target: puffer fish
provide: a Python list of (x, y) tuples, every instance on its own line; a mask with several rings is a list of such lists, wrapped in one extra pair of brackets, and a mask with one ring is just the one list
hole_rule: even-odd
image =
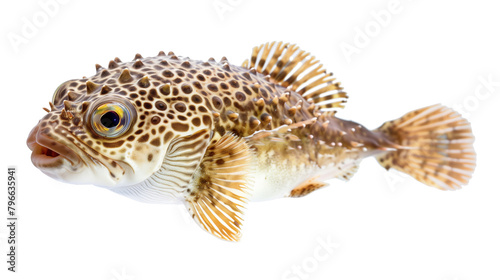
[(74, 184), (93, 184), (139, 201), (151, 203), (183, 203), (198, 226), (217, 237), (231, 241), (240, 240), (244, 210), (249, 202), (286, 197), (301, 197), (325, 187), (332, 178), (349, 180), (355, 173), (362, 159), (373, 155), (387, 171), (392, 168), (410, 175), (424, 184), (443, 190), (455, 190), (468, 183), (475, 168), (474, 139), (469, 122), (453, 110), (441, 105), (434, 105), (413, 111), (397, 119), (383, 123), (378, 129), (370, 130), (357, 123), (337, 118), (337, 111), (344, 107), (348, 96), (339, 83), (314, 56), (293, 44), (278, 42), (269, 42), (254, 48), (249, 58), (240, 66), (229, 63), (227, 59), (202, 61), (160, 52), (157, 56), (144, 58), (138, 53), (130, 63), (114, 58), (106, 69), (96, 63), (97, 73), (91, 77), (66, 81), (56, 89), (46, 114), (31, 131), (26, 143), (32, 151), (31, 162), (45, 174), (57, 180)]

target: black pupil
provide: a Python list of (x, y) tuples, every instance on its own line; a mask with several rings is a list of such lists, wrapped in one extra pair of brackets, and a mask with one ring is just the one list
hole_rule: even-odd
[(109, 111), (102, 115), (101, 120), (102, 125), (106, 127), (106, 128), (110, 128), (115, 127), (119, 124), (120, 120), (119, 116), (116, 112), (110, 111)]

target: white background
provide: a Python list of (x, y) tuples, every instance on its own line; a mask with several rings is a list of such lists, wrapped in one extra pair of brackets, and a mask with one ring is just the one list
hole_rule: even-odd
[[(1, 167), (5, 185), (7, 165), (17, 165), (19, 189), (18, 273), (8, 273), (5, 261), (7, 230), (3, 221), (0, 230), (0, 279), (90, 279), (94, 280), (197, 279), (406, 279), (446, 280), (500, 279), (500, 245), (499, 122), (500, 88), (498, 84), (487, 91), (480, 79), (500, 81), (499, 7), (492, 1), (399, 1), (389, 10), (390, 0), (364, 1), (252, 1), (248, 0), (164, 1), (68, 1), (52, 7), (49, 15), (36, 0), (21, 1), (3, 1), (0, 7), (1, 49)], [(350, 97), (347, 107), (338, 115), (374, 128), (413, 109), (437, 103), (453, 106), (466, 104), (465, 111), (476, 135), (477, 169), (469, 185), (456, 192), (438, 191), (396, 173), (387, 173), (372, 159), (367, 159), (350, 182), (332, 181), (331, 186), (301, 199), (285, 199), (249, 204), (241, 242), (237, 243), (224, 242), (207, 234), (191, 221), (181, 206), (142, 204), (93, 186), (75, 186), (54, 181), (32, 166), (25, 142), (30, 130), (43, 115), (54, 90), (65, 80), (93, 75), (95, 62), (103, 65), (116, 56), (129, 61), (138, 51), (144, 56), (151, 56), (162, 50), (197, 59), (226, 56), (234, 64), (239, 64), (250, 55), (252, 47), (272, 39), (293, 42), (317, 56), (341, 81)], [(2, 187), (0, 216), (6, 217), (6, 190)], [(383, 10), (392, 14), (382, 25), (374, 19)], [(328, 253), (320, 244), (329, 240), (337, 245)], [(355, 54), (346, 55), (341, 48), (348, 44), (357, 49)], [(35, 24), (36, 29), (22, 35), (28, 21)], [(359, 32), (369, 33), (368, 40), (361, 40)]]

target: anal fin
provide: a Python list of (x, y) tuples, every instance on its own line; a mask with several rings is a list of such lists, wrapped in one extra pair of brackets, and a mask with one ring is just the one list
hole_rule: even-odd
[(313, 177), (303, 182), (296, 187), (290, 192), (289, 196), (292, 197), (296, 198), (305, 196), (316, 190), (328, 185), (328, 184), (317, 180), (317, 177)]
[(185, 199), (188, 210), (196, 222), (204, 229), (210, 233), (220, 238), (230, 241), (238, 241), (241, 236), (242, 215), (244, 207), (247, 203), (250, 195), (250, 183), (252, 178), (251, 165), (251, 151), (245, 140), (230, 134), (226, 134), (215, 143), (210, 145), (207, 149), (198, 169), (192, 179), (186, 192)]

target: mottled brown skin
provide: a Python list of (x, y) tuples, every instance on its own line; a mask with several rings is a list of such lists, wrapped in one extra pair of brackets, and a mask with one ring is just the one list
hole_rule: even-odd
[[(155, 147), (166, 143), (179, 133), (184, 133), (190, 130), (195, 131), (201, 126), (209, 126), (214, 132), (212, 143), (228, 132), (241, 136), (248, 136), (260, 130), (270, 130), (317, 117), (317, 123), (292, 130), (293, 140), (285, 139), (285, 145), (277, 144), (273, 147), (254, 147), (257, 151), (272, 149), (291, 158), (298, 159), (296, 154), (292, 157), (286, 151), (292, 147), (301, 153), (306, 153), (310, 161), (314, 161), (321, 165), (318, 155), (323, 154), (341, 155), (346, 150), (361, 147), (369, 149), (378, 149), (385, 140), (356, 123), (339, 119), (328, 113), (321, 114), (318, 108), (294, 91), (288, 90), (262, 74), (242, 67), (228, 64), (225, 58), (218, 63), (212, 59), (205, 62), (160, 53), (159, 56), (146, 58), (136, 57), (135, 62), (122, 63), (118, 58), (110, 62), (108, 70), (97, 65), (97, 74), (92, 77), (68, 81), (59, 86), (54, 95), (54, 105), (59, 110), (64, 107), (83, 114), (69, 121), (50, 113), (42, 120), (42, 124), (49, 120), (58, 122), (70, 131), (76, 131), (81, 125), (81, 119), (88, 106), (86, 101), (91, 102), (103, 95), (119, 95), (129, 100), (136, 108), (138, 118), (126, 134), (115, 139), (91, 139), (84, 135), (75, 135), (91, 150), (112, 156), (121, 153), (135, 141), (146, 142)], [(130, 78), (123, 78), (123, 72), (130, 69)], [(147, 159), (151, 160), (155, 156), (150, 154)]]
[[(411, 175), (421, 182), (442, 189), (456, 189), (468, 182), (475, 165), (475, 153), (472, 146), (473, 138), (469, 123), (451, 109), (437, 105), (416, 110), (373, 131), (367, 129), (357, 123), (336, 118), (334, 109), (342, 107), (347, 98), (340, 85), (312, 56), (294, 45), (272, 42), (254, 48), (251, 58), (241, 66), (229, 64), (225, 57), (219, 63), (212, 59), (204, 62), (161, 52), (157, 56), (145, 58), (138, 54), (132, 62), (122, 62), (117, 58), (109, 62), (108, 69), (96, 64), (97, 73), (92, 77), (66, 81), (55, 92), (47, 114), (31, 132), (27, 142), (31, 150), (33, 163), (49, 176), (65, 181), (96, 184), (140, 201), (158, 203), (185, 202), (188, 210), (198, 224), (211, 233), (226, 240), (239, 240), (242, 210), (249, 199), (261, 200), (286, 196), (301, 197), (325, 186), (325, 181), (334, 178), (347, 180), (354, 174), (361, 159), (374, 154), (384, 168), (395, 168)], [(128, 109), (131, 122), (123, 134), (110, 134), (119, 125), (105, 126), (100, 112), (119, 112), (107, 109), (109, 105)], [(98, 122), (109, 130), (96, 131), (94, 125)]]

